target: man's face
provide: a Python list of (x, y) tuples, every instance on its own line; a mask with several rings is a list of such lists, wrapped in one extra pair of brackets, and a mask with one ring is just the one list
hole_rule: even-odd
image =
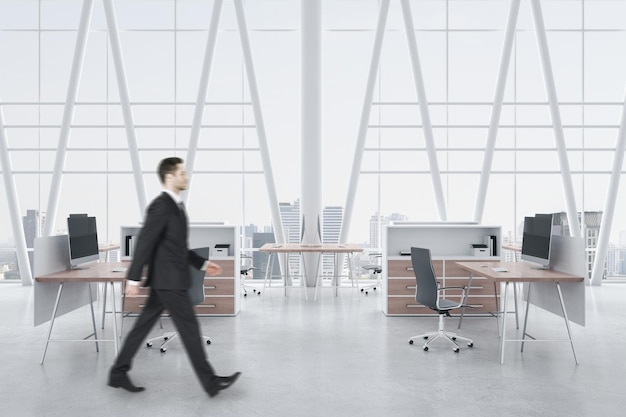
[(187, 190), (188, 186), (188, 179), (186, 171), (184, 166), (181, 162), (181, 164), (177, 164), (177, 168), (174, 172), (168, 175), (171, 187), (178, 191)]

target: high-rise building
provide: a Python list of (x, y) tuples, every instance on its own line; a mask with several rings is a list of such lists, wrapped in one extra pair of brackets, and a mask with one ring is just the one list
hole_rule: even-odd
[[(323, 219), (322, 242), (325, 243), (338, 243), (343, 219), (343, 207), (339, 206), (328, 206), (323, 209)], [(323, 254), (322, 274), (330, 275), (334, 274), (334, 260), (335, 256), (332, 254)]]
[[(27, 248), (34, 248), (34, 239), (39, 236), (40, 226), (39, 214), (38, 210), (31, 209), (27, 211), (27, 215), (22, 217), (23, 228), (25, 237), (26, 243)], [(34, 251), (28, 251), (28, 255), (31, 271), (34, 271)]]
[[(596, 212), (588, 212), (578, 213), (579, 224), (581, 224), (582, 230), (582, 236), (585, 240), (586, 258), (588, 277), (590, 277), (593, 269), (593, 265), (595, 261), (596, 253), (601, 222), (603, 212), (598, 211)], [(565, 236), (570, 236), (569, 225), (566, 212), (562, 212), (560, 213), (556, 213), (553, 220), (553, 224), (562, 228), (561, 234)], [(603, 277), (607, 277), (607, 265), (605, 261)]]
[(37, 210), (27, 210), (27, 215), (22, 217), (22, 220), (26, 243), (27, 248), (34, 248), (34, 240), (39, 234), (39, 214)]
[(384, 227), (392, 222), (399, 221), (408, 221), (408, 216), (398, 213), (393, 213), (387, 216), (382, 216), (377, 212), (370, 217), (370, 237), (369, 248), (381, 248), (382, 244), (381, 237), (382, 239), (382, 231)]
[[(264, 279), (267, 268), (268, 259), (270, 254), (257, 251), (252, 253), (252, 266), (257, 268), (253, 270), (253, 279)], [(254, 248), (259, 248), (268, 243), (275, 243), (275, 237), (273, 232), (255, 232), (252, 236), (252, 243)], [(280, 276), (280, 269), (279, 262), (274, 261), (272, 273), (271, 271), (272, 276)]]
[[(300, 218), (300, 203), (299, 199), (292, 203), (279, 203), (279, 208), (284, 231), (284, 235), (287, 243), (301, 243)], [(296, 254), (289, 254), (289, 269), (291, 274), (300, 274), (300, 256)]]

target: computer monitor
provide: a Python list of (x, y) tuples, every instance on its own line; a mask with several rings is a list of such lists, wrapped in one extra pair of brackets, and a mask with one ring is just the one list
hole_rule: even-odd
[(533, 263), (539, 264), (538, 269), (549, 269), (550, 265), (550, 260), (553, 214), (537, 214), (532, 217), (525, 217), (521, 255), (521, 259)]
[(78, 265), (99, 260), (98, 240), (97, 236), (96, 217), (90, 217), (86, 214), (70, 214), (67, 220), (68, 226), (69, 251), (71, 268), (75, 269), (79, 269)]

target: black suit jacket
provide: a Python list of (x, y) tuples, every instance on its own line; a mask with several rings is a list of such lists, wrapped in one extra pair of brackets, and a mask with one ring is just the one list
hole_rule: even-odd
[(171, 196), (164, 192), (150, 203), (143, 226), (139, 234), (135, 248), (132, 261), (127, 273), (127, 279), (137, 281), (141, 279), (144, 266), (148, 265), (147, 280), (144, 285), (157, 289), (178, 290), (188, 290), (192, 284), (188, 265), (200, 269), (206, 260), (187, 248), (188, 227), (186, 215), (178, 206)]

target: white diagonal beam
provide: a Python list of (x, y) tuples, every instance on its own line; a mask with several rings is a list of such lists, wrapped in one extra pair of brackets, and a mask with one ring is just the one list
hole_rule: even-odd
[(140, 218), (143, 218), (147, 204), (147, 200), (145, 186), (139, 154), (133, 119), (129, 93), (120, 40), (113, 0), (104, 0), (103, 2), (106, 18), (109, 38), (116, 75), (125, 127), (130, 154), (139, 206)]
[(284, 243), (285, 239), (279, 207), (268, 144), (261, 104), (252, 56), (248, 30), (243, 7), (242, 0), (235, 0), (234, 2), (241, 42), (251, 99), (255, 120), (260, 152), (263, 166), (271, 213), (274, 226), (275, 239), (277, 243)]
[(436, 152), (433, 132), (428, 107), (428, 103), (415, 34), (415, 32), (409, 0), (401, 0), (405, 29), (417, 95), (428, 158), (430, 167), (431, 179), (439, 214), (440, 220), (444, 221), (447, 220), (447, 213), (438, 161)]
[(213, 5), (207, 40), (201, 72), (200, 81), (193, 119), (186, 161), (186, 167), (189, 181), (188, 186), (188, 190), (182, 197), (187, 200), (191, 191), (191, 185), (195, 163), (196, 154), (198, 146), (200, 133), (205, 106), (208, 87), (220, 20), (223, 0), (215, 0)]
[[(344, 212), (344, 217), (342, 222), (339, 240), (340, 243), (346, 243), (348, 238), (354, 208), (356, 191), (359, 179), (367, 133), (377, 74), (389, 8), (390, 0), (382, 0), (380, 4), (374, 42), (363, 103), (351, 173), (346, 200)], [(343, 264), (343, 259), (342, 257), (339, 264)]]
[(48, 199), (43, 235), (50, 236), (54, 233), (54, 229), (58, 208), (63, 170), (66, 158), (70, 134), (71, 122), (73, 117), (77, 93), (84, 60), (88, 33), (93, 9), (93, 0), (84, 0), (81, 13), (74, 54), (66, 98), (59, 139)]
[(581, 237), (581, 233), (576, 206), (571, 174), (568, 159), (561, 118), (558, 105), (558, 101), (548, 46), (545, 28), (540, 2), (540, 0), (530, 0), (536, 37), (542, 66), (542, 70), (553, 126), (556, 147), (560, 166), (562, 183), (565, 200), (570, 232), (575, 237)]
[(485, 151), (480, 179), (476, 198), (474, 214), (474, 220), (481, 224), (484, 212), (484, 208), (492, 165), (501, 112), (509, 67), (516, 26), (519, 12), (520, 0), (511, 0), (505, 33), (505, 37), (503, 45), (496, 85)]
[(603, 211), (596, 250), (596, 254), (592, 270), (590, 285), (601, 285), (608, 248), (609, 239), (613, 222), (618, 191), (620, 182), (626, 144), (626, 93), (620, 119), (620, 125), (617, 138), (611, 174)]
[(32, 273), (29, 260), (23, 225), (20, 216), (20, 209), (16, 186), (13, 176), (13, 172), (8, 150), (8, 139), (5, 130), (5, 126), (2, 107), (0, 105), (0, 168), (2, 168), (5, 189), (13, 233), (15, 240), (18, 264), (22, 285), (28, 286), (32, 285)]

